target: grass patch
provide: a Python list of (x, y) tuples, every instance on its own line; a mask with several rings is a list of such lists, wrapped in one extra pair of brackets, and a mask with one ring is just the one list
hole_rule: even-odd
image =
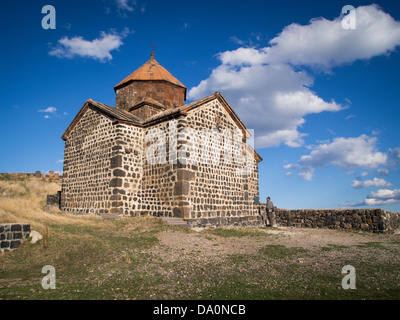
[(367, 243), (363, 243), (356, 246), (360, 248), (371, 249), (378, 249), (389, 250), (380, 242), (365, 242)]
[(253, 256), (248, 254), (233, 254), (228, 257), (228, 263), (236, 265), (243, 264), (248, 264), (253, 258)]
[(268, 245), (265, 247), (260, 249), (259, 251), (262, 255), (271, 259), (282, 259), (296, 255), (302, 254), (303, 255), (308, 253), (309, 251), (303, 248), (298, 247), (294, 247), (288, 248), (283, 245)]
[(217, 235), (217, 236), (226, 238), (235, 237), (260, 237), (267, 236), (269, 235), (265, 233), (260, 231), (260, 230), (248, 228), (210, 228), (212, 229), (207, 229), (203, 231), (209, 234)]
[(333, 244), (329, 244), (326, 246), (321, 248), (321, 251), (327, 252), (337, 250), (342, 250), (350, 248), (347, 246), (342, 246)]

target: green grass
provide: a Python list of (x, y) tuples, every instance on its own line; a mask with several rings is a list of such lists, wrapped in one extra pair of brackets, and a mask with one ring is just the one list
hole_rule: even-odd
[(360, 248), (370, 249), (373, 248), (386, 250), (387, 249), (382, 243), (378, 242), (368, 242), (360, 244), (357, 246)]
[(269, 236), (266, 233), (256, 229), (250, 228), (211, 228), (204, 231), (205, 233), (212, 234), (217, 236), (226, 238), (235, 237), (241, 238), (242, 237), (260, 237)]
[(261, 249), (260, 248), (260, 253), (265, 256), (271, 259), (283, 259), (291, 256), (296, 255), (302, 254), (303, 255), (308, 253), (309, 251), (303, 248), (291, 247), (293, 248), (288, 248), (283, 245), (269, 245)]
[(329, 244), (326, 246), (321, 248), (322, 251), (327, 251), (340, 250), (344, 250), (350, 248), (347, 246), (342, 246), (333, 244)]

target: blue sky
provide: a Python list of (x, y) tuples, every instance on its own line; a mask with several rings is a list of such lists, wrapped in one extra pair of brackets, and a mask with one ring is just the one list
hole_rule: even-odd
[[(157, 60), (188, 88), (188, 102), (218, 91), (222, 93), (249, 128), (255, 130), (256, 149), (264, 160), (259, 167), (261, 200), (269, 195), (279, 208), (297, 208), (373, 207), (399, 211), (400, 195), (399, 88), (400, 52), (400, 4), (396, 1), (221, 1), (143, 1), (139, 0), (43, 1), (16, 0), (0, 3), (1, 52), (0, 67), (1, 119), (0, 134), (0, 172), (62, 171), (64, 144), (60, 137), (88, 97), (111, 106), (115, 105), (114, 86), (148, 60), (153, 42)], [(356, 29), (345, 30), (342, 26), (342, 7), (349, 4), (355, 7)], [(42, 8), (51, 4), (56, 10), (56, 29), (42, 29)]]

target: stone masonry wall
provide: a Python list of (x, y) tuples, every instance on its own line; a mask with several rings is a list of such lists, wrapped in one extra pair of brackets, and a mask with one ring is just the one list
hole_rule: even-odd
[[(381, 209), (300, 209), (294, 210), (280, 209), (276, 209), (275, 218), (276, 223), (278, 226), (301, 227), (323, 228), (338, 229), (348, 229), (361, 230), (373, 232), (393, 232), (400, 229), (400, 213), (391, 212)], [(261, 204), (261, 212), (265, 212), (265, 204)]]
[(144, 98), (151, 98), (161, 103), (168, 109), (174, 108), (174, 106), (180, 106), (184, 105), (185, 97), (185, 89), (164, 81), (135, 81), (116, 90), (116, 108), (126, 110), (128, 110), (132, 107), (143, 101)]
[(19, 247), (22, 243), (28, 239), (30, 234), (30, 224), (12, 223), (14, 224), (9, 224), (0, 224), (0, 252), (5, 252), (14, 250)]
[(130, 111), (131, 114), (142, 119), (142, 120), (146, 120), (151, 117), (165, 110), (166, 109), (161, 108), (157, 108), (149, 105), (144, 105), (134, 110)]
[(61, 201), (61, 209), (65, 211), (85, 213), (108, 213), (114, 210), (112, 197), (113, 191), (119, 185), (114, 185), (117, 181), (113, 180), (113, 173), (111, 169), (112, 162), (117, 155), (121, 154), (121, 150), (117, 148), (118, 134), (115, 126), (109, 118), (89, 108), (70, 134), (68, 139), (65, 143), (65, 147), (63, 177)]
[[(222, 138), (223, 129), (233, 134), (238, 127), (222, 106), (218, 100), (214, 100), (191, 112), (180, 124), (183, 129), (191, 128), (195, 130), (202, 129), (214, 130), (207, 140), (199, 135), (198, 140), (201, 149), (205, 148), (206, 153), (198, 155), (199, 159), (196, 164), (181, 165), (178, 171), (178, 182), (181, 186), (182, 192), (178, 208), (182, 210), (182, 214), (192, 226), (223, 225), (255, 225), (259, 223), (258, 208), (254, 202), (254, 196), (259, 196), (258, 183), (258, 164), (251, 153), (252, 173), (247, 175), (239, 174), (238, 170), (243, 169), (244, 165), (236, 161), (240, 155), (245, 155), (245, 140), (239, 141), (239, 145), (233, 145), (228, 149), (232, 156), (231, 160), (224, 158), (223, 149), (216, 138)], [(189, 154), (195, 141), (188, 140), (180, 143), (179, 148), (185, 145)], [(219, 155), (216, 159), (220, 159), (218, 164), (212, 163), (211, 153)], [(210, 163), (203, 163), (199, 160), (202, 155), (208, 157)], [(185, 132), (179, 131), (180, 136)], [(209, 146), (207, 151), (207, 142)]]
[[(249, 176), (242, 176), (235, 171), (244, 165), (234, 163), (230, 164), (224, 163), (222, 158), (219, 164), (210, 163), (206, 164), (200, 163), (200, 158), (195, 161), (188, 160), (193, 147), (197, 149), (203, 147), (204, 141), (191, 141), (187, 129), (192, 129), (198, 133), (202, 129), (216, 129), (216, 117), (218, 117), (220, 126), (233, 131), (237, 126), (219, 103), (215, 100), (190, 112), (188, 115), (169, 122), (164, 122), (146, 129), (146, 139), (143, 156), (143, 174), (141, 206), (140, 215), (148, 214), (167, 217), (171, 216), (184, 218), (191, 226), (217, 224), (221, 225), (234, 224), (259, 224), (258, 209), (254, 203), (254, 196), (258, 196), (258, 166), (256, 161), (253, 162), (254, 170)], [(146, 154), (150, 147), (157, 144), (164, 145), (163, 141), (158, 140), (162, 132), (165, 136), (166, 149), (160, 156), (157, 163), (149, 163)], [(240, 146), (232, 146), (231, 152), (243, 152), (243, 141)], [(221, 150), (219, 146), (213, 145), (210, 140), (211, 151)], [(177, 136), (176, 145), (172, 145), (171, 136)]]
[[(200, 129), (213, 129), (213, 135), (217, 135), (216, 123), (222, 129), (237, 130), (237, 126), (218, 100), (214, 100), (174, 120), (162, 122), (147, 128), (136, 127), (120, 123), (114, 123), (110, 118), (91, 109), (87, 110), (71, 132), (65, 145), (64, 173), (61, 198), (61, 210), (82, 213), (110, 213), (130, 215), (149, 215), (168, 217), (182, 217), (192, 225), (226, 224), (252, 225), (261, 223), (254, 197), (258, 195), (258, 164), (251, 153), (252, 172), (247, 176), (236, 173), (245, 166), (237, 161), (238, 156), (246, 153), (245, 142), (239, 133), (239, 143), (230, 147), (232, 158), (230, 164), (225, 161), (220, 153), (220, 163), (201, 163), (199, 158), (196, 163), (185, 162), (190, 154), (190, 146), (199, 147), (189, 136), (185, 130), (192, 129), (200, 134)], [(221, 152), (220, 145), (214, 145), (210, 136), (208, 140), (210, 147), (209, 152)], [(158, 162), (152, 164), (147, 157), (150, 152), (158, 157)], [(178, 138), (174, 146), (170, 135)], [(198, 141), (202, 149), (206, 141)], [(161, 146), (161, 150), (155, 150), (157, 145)]]
[[(143, 172), (142, 205), (140, 214), (144, 215), (149, 214), (156, 216), (170, 217), (174, 215), (178, 217), (182, 216), (173, 208), (179, 204), (176, 199), (177, 187), (177, 170), (180, 164), (176, 163), (176, 157), (173, 156), (174, 152), (172, 150), (172, 157), (170, 160), (170, 144), (176, 134), (175, 127), (178, 122), (170, 121), (160, 123), (145, 130), (146, 137), (144, 143), (146, 152), (143, 155)], [(155, 163), (150, 163), (146, 153), (152, 154), (157, 157)], [(165, 141), (165, 150), (156, 151), (156, 145), (163, 146)], [(166, 141), (160, 140), (164, 135)], [(174, 151), (176, 147), (171, 144)]]
[(143, 167), (143, 129), (136, 127), (123, 124), (116, 125), (117, 140), (114, 149), (119, 152), (111, 160), (112, 179), (110, 183), (112, 187), (112, 194), (111, 199), (114, 213), (129, 215), (133, 216), (138, 214), (142, 207), (142, 189)]

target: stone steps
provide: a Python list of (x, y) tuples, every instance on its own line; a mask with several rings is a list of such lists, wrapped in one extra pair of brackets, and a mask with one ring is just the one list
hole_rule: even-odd
[(123, 218), (121, 216), (117, 214), (105, 213), (100, 213), (102, 214), (97, 214), (101, 217), (105, 219), (110, 219), (112, 220), (119, 219)]
[(175, 226), (189, 227), (188, 222), (182, 219), (183, 218), (169, 217), (161, 217), (160, 219), (168, 224), (168, 225)]

